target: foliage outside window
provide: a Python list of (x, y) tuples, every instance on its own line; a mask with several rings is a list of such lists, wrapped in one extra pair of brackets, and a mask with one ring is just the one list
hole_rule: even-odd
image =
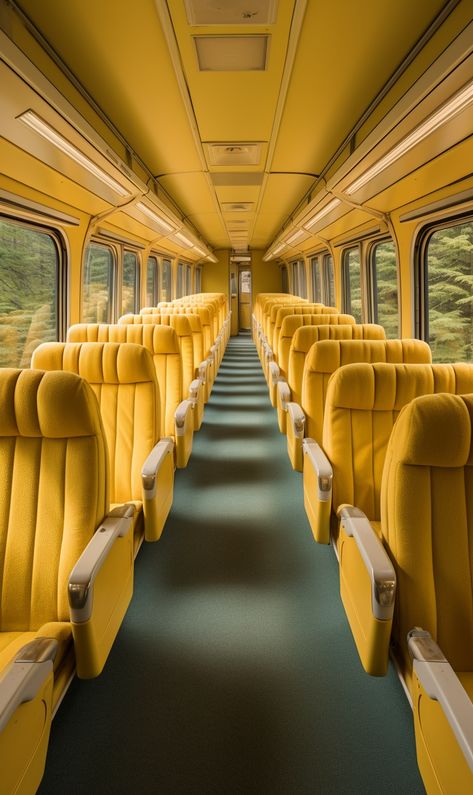
[(34, 229), (15, 221), (0, 220), (0, 367), (28, 367), (34, 350), (41, 342), (58, 340), (58, 310), (59, 290), (58, 285), (60, 260), (58, 246), (54, 237), (46, 232)]
[(147, 261), (146, 293), (146, 306), (156, 306), (159, 300), (158, 291), (158, 276), (159, 272), (158, 265), (158, 261), (156, 257), (150, 256)]
[(329, 254), (325, 254), (323, 258), (323, 267), (324, 299), (324, 303), (328, 306), (335, 306), (334, 270), (333, 267), (333, 257)]
[(452, 362), (473, 360), (473, 221), (470, 220), (434, 231), (430, 236), (426, 244), (424, 261), (426, 293), (426, 339), (430, 343), (434, 361)]
[(114, 261), (113, 254), (110, 248), (97, 244), (90, 244), (87, 249), (83, 273), (82, 296), (82, 308), (81, 317), (83, 322), (100, 323), (110, 323), (112, 318), (112, 305)]
[(161, 286), (161, 301), (167, 302), (171, 300), (171, 262), (165, 259), (162, 263), (162, 269), (161, 273), (162, 277)]
[(322, 303), (322, 285), (321, 270), (320, 261), (318, 257), (314, 257), (311, 261), (312, 292), (312, 298), (314, 302), (318, 303)]
[(191, 265), (187, 265), (186, 268), (186, 295), (190, 295), (192, 292), (192, 270)]
[(138, 258), (135, 252), (125, 251), (123, 258), (122, 283), (122, 314), (137, 312), (138, 308)]
[(343, 257), (344, 311), (351, 314), (355, 317), (356, 322), (362, 322), (361, 281), (360, 253), (358, 248), (353, 248), (344, 252)]
[(383, 241), (374, 246), (371, 253), (371, 266), (373, 293), (373, 321), (384, 326), (387, 338), (397, 338), (399, 334), (397, 263), (395, 247), (393, 241)]

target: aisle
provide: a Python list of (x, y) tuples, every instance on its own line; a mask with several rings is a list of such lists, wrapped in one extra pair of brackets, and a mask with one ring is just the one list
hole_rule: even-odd
[(339, 599), (337, 565), (332, 549), (315, 545), (304, 513), (301, 476), (291, 470), (254, 346), (248, 335), (230, 340), (188, 468), (177, 473), (174, 506), (160, 543), (143, 546), (136, 562), (135, 596), (102, 678), (89, 682), (74, 681), (54, 722), (42, 795), (61, 793), (158, 793), (162, 795), (305, 795), (323, 793), (415, 795), (424, 791), (417, 771), (410, 711), (396, 676), (372, 680), (361, 669)]

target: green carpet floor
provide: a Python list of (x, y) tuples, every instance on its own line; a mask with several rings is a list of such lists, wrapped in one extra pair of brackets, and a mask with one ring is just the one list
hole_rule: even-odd
[(41, 795), (62, 793), (159, 793), (163, 795), (257, 795), (291, 795), (321, 793), (393, 793), (411, 795), (424, 792), (417, 769), (410, 708), (392, 669), (384, 680), (369, 678), (361, 669), (338, 594), (338, 566), (332, 549), (314, 544), (304, 510), (301, 475), (292, 471), (251, 337), (242, 335), (230, 341), (187, 469), (176, 473), (174, 505), (160, 543), (143, 546), (137, 558), (134, 598), (103, 675), (94, 681), (73, 683), (55, 719)]

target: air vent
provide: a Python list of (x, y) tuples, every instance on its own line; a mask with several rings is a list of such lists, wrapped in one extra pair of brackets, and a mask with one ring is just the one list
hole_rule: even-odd
[(208, 164), (212, 166), (244, 166), (259, 165), (261, 157), (261, 143), (241, 143), (208, 143), (204, 145), (205, 147)]
[(229, 72), (240, 71), (262, 71), (266, 69), (268, 42), (269, 36), (263, 35), (254, 35), (250, 36), (202, 36), (194, 37), (199, 69), (203, 71)]
[(217, 187), (240, 186), (260, 186), (263, 181), (263, 174), (256, 172), (217, 172), (211, 174), (212, 183)]
[(274, 24), (276, 18), (277, 0), (185, 0), (187, 18), (190, 25), (225, 25), (258, 24), (263, 25)]
[(254, 202), (221, 202), (221, 208), (223, 212), (251, 212), (254, 205)]

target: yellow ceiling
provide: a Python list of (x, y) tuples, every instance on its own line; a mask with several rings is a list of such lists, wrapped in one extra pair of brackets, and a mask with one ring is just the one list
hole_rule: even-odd
[[(358, 119), (446, 2), (442, 0), (358, 0), (279, 0), (275, 25), (251, 25), (196, 27), (189, 26), (183, 0), (112, 0), (18, 0), (22, 8), (175, 201), (208, 242), (215, 247), (266, 247)], [(267, 65), (265, 71), (199, 72), (193, 35), (266, 33), (270, 36)], [(255, 166), (210, 166), (203, 144), (209, 143), (262, 143), (260, 162)], [(252, 203), (248, 211), (235, 213), (222, 209), (222, 203)], [(303, 18), (299, 36), (297, 18)], [(177, 59), (171, 55), (176, 44)]]

